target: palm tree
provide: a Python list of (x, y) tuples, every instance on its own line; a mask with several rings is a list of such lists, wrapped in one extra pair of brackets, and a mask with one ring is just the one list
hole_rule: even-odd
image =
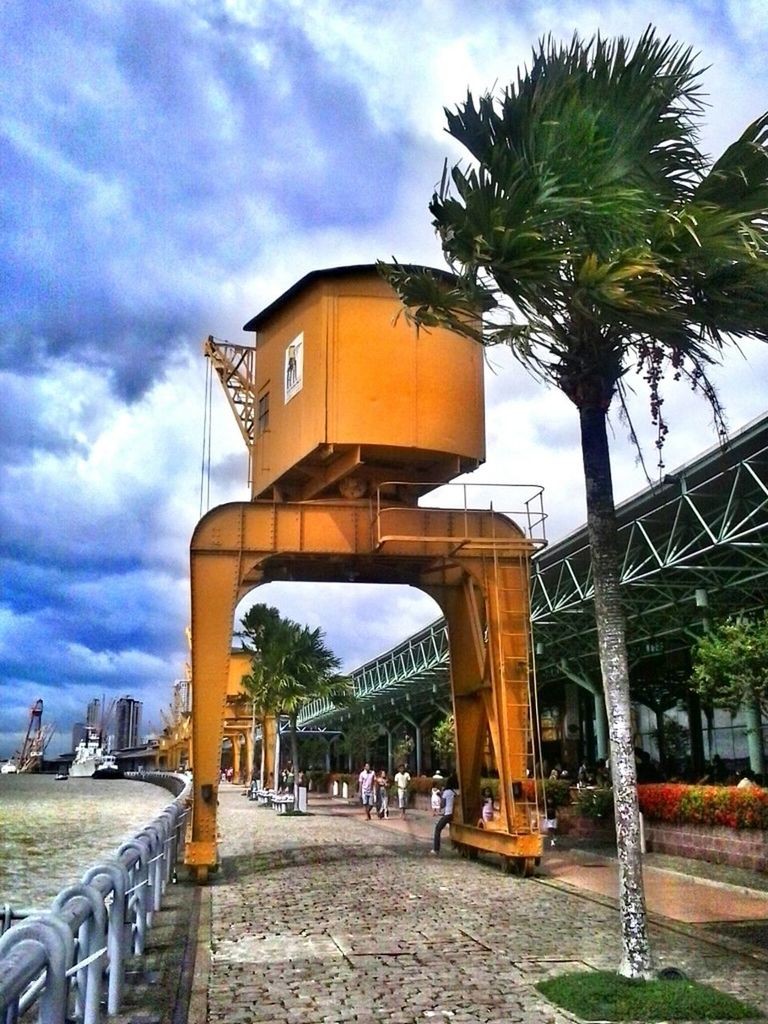
[(319, 628), (312, 630), (289, 620), (284, 620), (275, 634), (274, 641), (266, 652), (265, 669), (276, 687), (281, 713), (288, 716), (291, 745), (291, 758), (295, 775), (300, 771), (297, 725), (298, 714), (307, 703), (323, 697), (336, 698), (346, 694), (346, 681), (336, 674), (340, 665), (339, 658), (324, 644), (323, 631)]
[(639, 845), (639, 829), (624, 620), (619, 591), (620, 569), (606, 419), (614, 398), (624, 405), (626, 375), (633, 367), (646, 378), (660, 446), (665, 434), (661, 389), (665, 373), (688, 380), (708, 398), (721, 428), (721, 410), (706, 372), (731, 336), (752, 335), (768, 341), (766, 214), (768, 210), (768, 115), (758, 118), (712, 167), (698, 147), (698, 125), (703, 105), (695, 54), (648, 29), (634, 46), (624, 39), (583, 41), (576, 35), (567, 47), (543, 40), (534, 51), (532, 64), (499, 96), (468, 97), (454, 112), (446, 111), (449, 134), (468, 149), (471, 163), (447, 169), (429, 207), (452, 275), (392, 263), (381, 269), (402, 299), (408, 318), (422, 326), (444, 325), (486, 345), (507, 344), (533, 376), (562, 390), (577, 408), (580, 424), (600, 661), (609, 723), (620, 873), (622, 956), (619, 973), (640, 979), (651, 973)]
[(313, 629), (282, 618), (277, 610), (264, 605), (254, 605), (244, 617), (242, 634), (257, 645), (252, 662), (252, 673), (242, 681), (262, 712), (288, 716), (291, 741), (291, 757), (295, 775), (300, 770), (297, 723), (298, 714), (305, 705), (317, 699), (326, 697), (341, 703), (349, 696), (349, 680), (338, 675), (340, 660), (325, 643), (323, 631), (319, 628)]
[(251, 762), (249, 766), (249, 781), (253, 782), (257, 777), (255, 763), (258, 726), (262, 729), (262, 759), (259, 773), (265, 786), (264, 771), (264, 745), (266, 741), (267, 731), (266, 720), (275, 713), (269, 699), (264, 693), (264, 677), (260, 654), (254, 654), (251, 664), (251, 672), (243, 676), (240, 684), (251, 699), (252, 709)]
[[(245, 614), (241, 622), (242, 629), (237, 635), (242, 639), (245, 649), (251, 652), (251, 673), (242, 677), (241, 684), (251, 698), (253, 708), (252, 723), (252, 759), (255, 759), (257, 723), (262, 727), (262, 744), (267, 733), (265, 720), (269, 717), (276, 717), (279, 712), (279, 698), (272, 680), (265, 673), (262, 653), (264, 648), (269, 646), (271, 636), (281, 621), (280, 613), (276, 608), (263, 604), (255, 604)], [(251, 781), (255, 776), (255, 764), (253, 760), (250, 766)]]

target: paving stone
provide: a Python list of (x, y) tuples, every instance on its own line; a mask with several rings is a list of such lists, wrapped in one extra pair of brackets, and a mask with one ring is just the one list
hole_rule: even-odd
[[(430, 858), (424, 830), (418, 835), (418, 819), (409, 819), (404, 831), (364, 820), (360, 814), (317, 802), (317, 813), (298, 818), (273, 815), (221, 787), (220, 806), (222, 870), (210, 888), (210, 945), (207, 1020), (191, 1020), (189, 1024), (256, 1024), (269, 1020), (279, 1024), (415, 1024), (564, 1024), (572, 1019), (549, 1004), (533, 987), (538, 980), (575, 970), (617, 968), (620, 945), (618, 914), (613, 906), (538, 881), (503, 875), (495, 865), (462, 861), (447, 848), (440, 858)], [(768, 1009), (768, 978), (764, 965), (708, 944), (697, 934), (650, 925), (652, 947), (659, 966), (678, 965), (695, 978)]]

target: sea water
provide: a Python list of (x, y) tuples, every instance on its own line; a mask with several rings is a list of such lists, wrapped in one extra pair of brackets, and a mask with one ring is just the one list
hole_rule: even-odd
[(88, 868), (116, 852), (121, 843), (132, 837), (162, 812), (173, 799), (168, 791), (149, 783), (123, 779), (117, 780), (71, 779), (59, 782), (53, 775), (18, 774), (0, 776), (0, 906), (8, 902), (14, 907), (47, 908), (54, 896), (67, 885), (80, 879)]

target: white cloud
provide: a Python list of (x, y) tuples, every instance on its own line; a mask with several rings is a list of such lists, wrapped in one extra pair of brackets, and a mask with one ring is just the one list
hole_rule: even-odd
[[(762, 110), (768, 90), (765, 62), (766, 4), (762, 2), (489, 3), (470, 0), (341, 4), (326, 0), (222, 3), (217, 7), (145, 1), (141, 7), (74, 5), (61, 23), (52, 7), (31, 51), (21, 34), (6, 76), (7, 97), (0, 109), (0, 142), (10, 140), (19, 202), (8, 282), (18, 281), (6, 311), (19, 346), (2, 371), (8, 421), (2, 434), (7, 459), (0, 485), (8, 585), (0, 614), (0, 683), (4, 716), (0, 724), (0, 755), (24, 710), (42, 693), (61, 722), (80, 716), (102, 686), (132, 692), (154, 709), (183, 671), (188, 604), (188, 546), (200, 510), (205, 368), (198, 341), (208, 332), (243, 343), (242, 324), (308, 271), (387, 258), (442, 265), (427, 206), (445, 160), (462, 157), (444, 133), (443, 107), (511, 80), (541, 35), (569, 38), (571, 32), (638, 35), (650, 23), (701, 51), (709, 99), (704, 144), (719, 152)], [(488, 375), (488, 456), (479, 481), (542, 483), (552, 540), (584, 522), (584, 499), (577, 415), (563, 396), (533, 383), (505, 351), (488, 354), (500, 372)], [(300, 621), (322, 626), (349, 670), (440, 615), (432, 600), (409, 588), (274, 584), (250, 594)], [(203, 507), (247, 498), (245, 449), (233, 418), (215, 381), (210, 489), (202, 472)], [(765, 411), (768, 346), (747, 343), (748, 364), (731, 351), (716, 377), (733, 429)], [(664, 408), (671, 426), (664, 459), (669, 470), (715, 442), (705, 405), (677, 387)], [(616, 420), (613, 447), (615, 495), (619, 501), (645, 486), (624, 428)], [(640, 393), (631, 408), (653, 464), (653, 440)], [(60, 42), (56, 60), (44, 57), (53, 38)], [(41, 651), (21, 665), (18, 652)], [(115, 380), (132, 401), (115, 395)]]
[(349, 672), (401, 642), (411, 633), (417, 631), (440, 617), (440, 609), (431, 597), (412, 587), (392, 585), (321, 583), (269, 583), (251, 592), (238, 607), (235, 619), (236, 627), (246, 610), (255, 602), (276, 606), (283, 616), (313, 628), (320, 627), (326, 633), (326, 643), (342, 660), (342, 671)]

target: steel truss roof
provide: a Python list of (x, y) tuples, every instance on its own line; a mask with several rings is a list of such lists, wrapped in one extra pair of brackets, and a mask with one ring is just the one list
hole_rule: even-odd
[[(355, 701), (374, 706), (379, 719), (385, 721), (394, 705), (399, 709), (393, 717), (401, 717), (410, 710), (415, 719), (423, 718), (425, 711), (434, 705), (444, 703), (447, 699), (448, 640), (445, 619), (439, 619), (394, 648), (372, 660), (353, 672), (352, 679)], [(339, 718), (340, 709), (325, 698), (314, 702), (301, 711), (298, 721), (299, 726)]]
[[(688, 648), (707, 618), (768, 607), (768, 419), (766, 415), (732, 436), (727, 446), (713, 448), (664, 478), (660, 485), (647, 489), (617, 506), (622, 562), (622, 585), (631, 665), (636, 666), (645, 659)], [(599, 683), (590, 551), (585, 526), (533, 557), (531, 604), (539, 685), (564, 676), (563, 668)], [(356, 700), (375, 704), (377, 717), (385, 721), (387, 704), (401, 716), (410, 704), (424, 706), (448, 701), (448, 647), (446, 623), (442, 618), (352, 673)], [(338, 719), (341, 712), (327, 701), (316, 701), (301, 713), (300, 725)]]
[[(768, 606), (768, 417), (763, 417), (736, 434), (725, 448), (715, 447), (663, 479), (660, 486), (648, 489), (617, 506), (622, 564), (622, 589), (631, 662), (649, 655), (690, 646), (692, 638), (700, 633), (706, 619)], [(532, 619), (540, 657), (539, 668), (546, 678), (559, 673), (561, 658), (597, 672), (597, 651), (591, 561), (585, 526), (535, 557), (532, 578)]]

